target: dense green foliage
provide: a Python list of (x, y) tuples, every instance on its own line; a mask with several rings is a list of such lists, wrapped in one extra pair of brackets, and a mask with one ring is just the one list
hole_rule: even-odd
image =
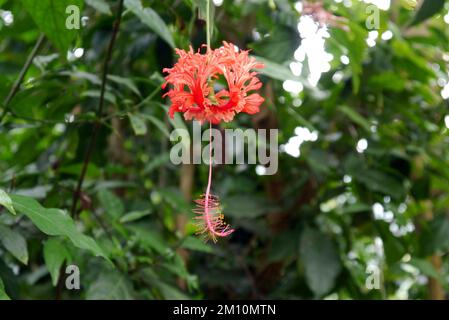
[[(162, 69), (175, 63), (174, 48), (198, 47), (206, 41), (205, 0), (125, 0), (122, 21), (110, 61), (102, 115), (97, 112), (101, 94), (102, 74), (119, 1), (97, 0), (0, 0), (0, 298), (23, 299), (84, 298), (88, 299), (317, 298), (361, 299), (402, 298), (444, 298), (449, 291), (449, 153), (448, 118), (449, 76), (449, 1), (393, 1), (388, 10), (380, 10), (377, 35), (367, 28), (370, 17), (369, 4), (359, 0), (324, 1), (324, 9), (339, 17), (340, 24), (329, 27), (324, 49), (331, 55), (330, 70), (324, 72), (316, 86), (309, 83), (308, 57), (302, 63), (302, 72), (294, 75), (289, 67), (301, 42), (298, 5), (288, 0), (226, 0), (219, 6), (212, 5), (212, 47), (219, 47), (223, 39), (251, 52), (267, 65), (261, 76), (264, 85), (260, 93), (266, 100), (258, 115), (240, 115), (222, 128), (279, 128), (279, 144), (284, 147), (297, 132), (311, 131), (316, 137), (301, 144), (299, 157), (281, 151), (277, 175), (257, 175), (256, 165), (222, 165), (215, 167), (214, 190), (222, 199), (225, 215), (237, 232), (217, 243), (204, 243), (194, 235), (192, 199), (203, 193), (207, 178), (207, 165), (174, 165), (169, 161), (170, 143), (168, 136), (173, 127), (191, 127), (178, 116), (173, 121), (167, 117), (168, 101), (162, 98)], [(95, 127), (99, 128), (76, 210), (71, 214), (72, 201)], [(66, 264), (80, 267), (81, 290), (68, 290), (63, 287)], [(66, 29), (69, 4), (82, 9), (79, 29)], [(365, 281), (379, 270), (380, 289), (368, 290)], [(285, 79), (302, 83), (296, 94), (285, 91)], [(28, 70), (24, 67), (34, 47), (37, 53)], [(22, 83), (14, 85), (22, 71), (26, 71)]]

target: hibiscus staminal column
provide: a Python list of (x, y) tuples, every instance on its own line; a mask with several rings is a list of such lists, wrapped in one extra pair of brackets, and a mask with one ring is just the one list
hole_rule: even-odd
[(198, 231), (197, 233), (203, 236), (206, 241), (210, 239), (217, 243), (217, 237), (226, 237), (235, 231), (229, 225), (224, 222), (224, 217), (218, 196), (212, 195), (211, 190), (213, 165), (212, 146), (212, 123), (210, 123), (209, 128), (210, 135), (209, 142), (209, 167), (208, 182), (205, 195), (204, 193), (199, 199), (195, 200), (197, 206), (193, 211), (199, 215), (195, 218), (197, 221)]

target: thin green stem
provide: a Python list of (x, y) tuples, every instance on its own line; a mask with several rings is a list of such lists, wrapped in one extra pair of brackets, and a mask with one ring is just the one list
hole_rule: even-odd
[(28, 71), (31, 66), (34, 59), (42, 45), (44, 41), (45, 37), (42, 33), (38, 39), (35, 45), (29, 55), (24, 65), (21, 70), (19, 75), (9, 93), (3, 103), (3, 110), (0, 116), (0, 124), (7, 114), (9, 110), (9, 104), (14, 97), (18, 92), (23, 81)]
[(206, 5), (206, 26), (207, 42), (208, 50), (210, 50), (211, 41), (211, 37), (210, 30), (211, 29), (210, 22), (210, 0), (207, 0)]
[[(111, 62), (114, 45), (120, 28), (124, 4), (124, 0), (119, 0), (116, 18), (114, 22), (111, 38), (107, 49), (106, 56), (103, 66), (103, 72), (99, 103), (97, 113), (97, 119), (103, 118), (104, 99), (105, 95), (106, 85), (110, 62)], [(70, 212), (72, 217), (76, 217), (78, 200), (81, 194), (82, 187), (92, 154), (94, 150), (97, 136), (101, 126), (101, 122), (97, 120), (94, 124), (94, 127), (89, 142), (76, 188), (73, 194), (72, 204)]]

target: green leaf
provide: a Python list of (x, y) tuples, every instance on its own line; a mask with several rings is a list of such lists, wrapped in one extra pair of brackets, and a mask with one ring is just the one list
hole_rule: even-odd
[(445, 0), (423, 0), (422, 4), (415, 15), (410, 25), (413, 26), (418, 24), (426, 20), (434, 15), (444, 8)]
[(286, 110), (290, 116), (291, 115), (300, 125), (307, 127), (310, 131), (317, 131), (317, 130), (313, 124), (302, 116), (297, 110), (290, 106), (287, 106)]
[(300, 241), (300, 257), (302, 262), (305, 267), (305, 274), (307, 283), (317, 297), (320, 297), (327, 293), (333, 288), (336, 279), (341, 270), (341, 262), (338, 253), (334, 244), (327, 236), (314, 229), (307, 228), (302, 233)]
[(123, 275), (114, 271), (109, 272), (105, 272), (101, 273), (99, 277), (90, 285), (87, 291), (86, 299), (91, 300), (130, 300), (134, 299), (134, 291), (131, 284), (127, 278)]
[(104, 0), (85, 0), (86, 4), (87, 4), (95, 9), (100, 12), (104, 14), (110, 15), (112, 14), (110, 8), (109, 4)]
[(413, 10), (415, 9), (417, 4), (417, 0), (400, 0), (401, 5), (408, 10)]
[(187, 269), (184, 261), (182, 257), (178, 254), (175, 255), (175, 256), (170, 259), (170, 261), (162, 264), (162, 267), (182, 279), (186, 280), (187, 285), (190, 290), (197, 290), (198, 288), (198, 276), (190, 274), (189, 273)]
[(178, 289), (174, 287), (173, 286), (161, 281), (157, 281), (157, 286), (166, 300), (189, 300), (189, 297), (182, 292)]
[[(41, 0), (37, 1), (33, 0), (21, 0), (25, 8), (31, 16), (39, 28), (55, 46), (59, 50), (63, 53), (63, 56), (65, 56), (70, 46), (76, 37), (78, 32), (77, 28), (71, 29), (67, 28), (66, 22), (72, 22), (71, 14), (74, 12), (66, 11), (69, 6), (76, 6), (79, 10), (79, 18), (81, 18), (81, 14), (83, 7), (83, 0)], [(80, 20), (73, 22), (81, 24)]]
[(258, 196), (244, 195), (242, 194), (223, 198), (222, 202), (223, 208), (225, 215), (234, 217), (239, 218), (245, 218), (252, 219), (261, 216), (274, 209), (274, 207), (272, 203), (264, 197)]
[(108, 79), (118, 84), (126, 87), (140, 97), (141, 95), (139, 90), (132, 80), (128, 78), (118, 76), (114, 75), (107, 75)]
[(2, 280), (0, 277), (0, 300), (10, 300), (10, 299), (7, 294), (6, 294), (4, 285)]
[(1, 189), (0, 190), (0, 205), (5, 207), (11, 214), (16, 215), (16, 213), (14, 208), (12, 204), (12, 200), (11, 199), (7, 193)]
[(172, 300), (187, 300), (190, 298), (176, 288), (162, 281), (160, 277), (150, 268), (146, 268), (141, 270), (140, 274), (144, 282), (149, 284), (158, 288), (165, 299)]
[(273, 237), (273, 240), (270, 247), (268, 255), (268, 259), (270, 262), (281, 261), (290, 261), (292, 258), (297, 256), (298, 250), (298, 241), (292, 241), (292, 239), (297, 239), (297, 230), (291, 231), (286, 231), (279, 234)]
[(356, 111), (350, 107), (346, 106), (342, 106), (338, 107), (342, 112), (348, 116), (351, 120), (359, 125), (365, 130), (370, 133), (370, 125), (369, 121), (368, 121)]
[(300, 44), (300, 37), (297, 32), (297, 31), (292, 28), (282, 25), (274, 27), (274, 30), (270, 31), (270, 36), (264, 37), (260, 40), (249, 45), (249, 47), (254, 50), (255, 53), (264, 57), (271, 61), (277, 63), (281, 63), (288, 60), (292, 58), (296, 49), (297, 49)]
[(368, 83), (369, 86), (380, 90), (388, 90), (397, 92), (401, 92), (405, 88), (406, 84), (405, 80), (401, 76), (396, 73), (392, 71), (388, 71), (378, 74), (376, 74), (370, 77)]
[(140, 219), (151, 214), (151, 211), (149, 210), (144, 210), (140, 211), (133, 211), (126, 214), (120, 218), (119, 222), (122, 223), (126, 223), (135, 221)]
[(422, 244), (423, 254), (428, 255), (434, 254), (436, 252), (443, 253), (449, 249), (449, 217), (443, 214), (444, 215), (438, 215), (429, 223), (428, 227), (424, 230), (423, 234), (420, 238), (420, 243)]
[(122, 202), (115, 194), (110, 191), (106, 189), (101, 189), (98, 193), (98, 198), (102, 206), (105, 210), (107, 214), (108, 214), (113, 218), (117, 219), (123, 215), (125, 210)]
[(52, 284), (56, 287), (59, 277), (60, 273), (60, 269), (65, 261), (70, 260), (70, 254), (66, 247), (61, 240), (56, 238), (48, 239), (44, 244), (44, 260), (48, 270), (50, 273), (52, 280)]
[(191, 210), (190, 204), (187, 203), (182, 195), (182, 194), (179, 189), (171, 188), (162, 188), (158, 190), (159, 193), (167, 203), (175, 209), (181, 212), (187, 212)]
[(424, 274), (435, 279), (440, 283), (445, 286), (447, 286), (447, 282), (443, 276), (437, 271), (430, 261), (428, 261), (424, 259), (412, 258), (409, 263), (417, 268)]
[(294, 76), (288, 67), (271, 61), (262, 57), (253, 55), (254, 58), (259, 62), (263, 63), (266, 66), (262, 69), (257, 69), (258, 72), (274, 79), (281, 80), (281, 81), (290, 80), (295, 80), (299, 81), (301, 79), (299, 78)]
[(401, 198), (404, 194), (405, 190), (401, 182), (394, 178), (392, 175), (379, 170), (372, 169), (368, 169), (363, 175), (358, 175), (353, 178), (363, 183), (369, 189), (373, 191), (377, 191), (381, 192), (386, 195), (390, 195), (397, 199)]
[(141, 114), (141, 116), (145, 118), (155, 125), (168, 139), (170, 136), (170, 134), (165, 123), (158, 118), (152, 115), (148, 114)]
[(161, 18), (155, 11), (150, 8), (144, 8), (142, 5), (141, 0), (125, 0), (125, 7), (135, 14), (138, 18), (164, 40), (173, 48), (175, 48), (174, 40), (169, 29), (165, 23)]
[(145, 123), (145, 122), (140, 114), (134, 114), (128, 113), (128, 116), (130, 120), (132, 128), (133, 128), (135, 134), (138, 135), (145, 135), (147, 132), (147, 127)]
[(202, 241), (195, 237), (189, 236), (182, 242), (181, 247), (183, 248), (195, 251), (203, 252), (208, 253), (212, 253), (213, 251), (212, 247), (206, 244)]
[(423, 82), (430, 77), (434, 77), (435, 73), (429, 66), (427, 59), (417, 53), (408, 42), (397, 38), (392, 40), (391, 46), (395, 52), (396, 56), (400, 57), (404, 59), (403, 61), (407, 67), (407, 72)]
[(349, 214), (363, 212), (367, 212), (371, 210), (373, 208), (372, 207), (366, 204), (362, 203), (353, 203), (355, 204), (350, 204), (342, 208), (337, 208), (337, 212), (344, 215)]
[(91, 73), (83, 71), (77, 70), (73, 70), (75, 71), (63, 71), (59, 74), (70, 77), (73, 80), (77, 81), (81, 80), (85, 80), (95, 85), (101, 85), (102, 81), (98, 75)]
[[(82, 169), (83, 165), (83, 163), (75, 163), (77, 164), (73, 164), (59, 168), (58, 171), (61, 173), (78, 176)], [(87, 169), (86, 176), (93, 179), (97, 178), (101, 175), (101, 171), (94, 163), (90, 163)]]
[(162, 166), (166, 165), (170, 160), (170, 155), (168, 152), (164, 152), (166, 153), (159, 154), (155, 156), (154, 157), (145, 167), (144, 172), (143, 170), (142, 174), (147, 174)]
[(374, 225), (380, 236), (383, 242), (385, 257), (385, 259), (388, 264), (392, 264), (398, 262), (404, 255), (407, 252), (402, 243), (400, 238), (393, 235), (389, 229), (389, 224), (383, 221), (375, 221)]
[[(356, 181), (361, 183), (370, 190), (380, 192), (386, 195), (389, 195), (397, 199), (402, 197), (406, 191), (402, 182), (399, 180), (397, 175), (393, 175), (392, 172), (388, 172), (375, 168), (369, 167), (361, 158), (353, 156), (349, 156), (344, 165), (346, 173), (353, 177)], [(359, 173), (363, 171), (363, 175)]]
[(0, 241), (3, 245), (13, 256), (26, 265), (28, 262), (28, 255), (27, 244), (25, 239), (18, 231), (14, 231), (7, 227), (0, 224)]
[(138, 226), (133, 226), (129, 228), (132, 230), (136, 237), (143, 247), (152, 249), (153, 250), (160, 254), (167, 254), (169, 248), (165, 241), (159, 233), (154, 230), (145, 228)]
[(39, 202), (31, 198), (17, 195), (10, 195), (14, 208), (25, 215), (34, 223), (36, 227), (44, 233), (51, 236), (64, 236), (70, 239), (71, 241), (76, 247), (90, 251), (95, 256), (102, 257), (109, 261), (109, 259), (100, 246), (96, 243), (94, 239), (85, 235), (78, 231), (74, 222), (70, 216), (65, 212), (59, 209), (48, 209), (41, 206)]
[[(91, 98), (100, 99), (101, 95), (101, 94), (100, 90), (86, 90), (88, 91), (84, 91), (81, 95), (82, 98), (86, 97)], [(109, 91), (105, 91), (104, 99), (114, 105), (118, 104), (117, 103), (117, 99), (115, 95)]]
[(333, 28), (330, 30), (331, 34), (331, 39), (345, 49), (342, 51), (347, 52), (350, 61), (350, 65), (352, 72), (352, 83), (353, 93), (357, 93), (360, 87), (360, 77), (362, 73), (362, 69), (363, 59), (365, 54), (366, 48), (366, 43), (367, 31), (355, 22), (350, 21), (348, 24), (350, 31), (349, 32), (340, 28)]

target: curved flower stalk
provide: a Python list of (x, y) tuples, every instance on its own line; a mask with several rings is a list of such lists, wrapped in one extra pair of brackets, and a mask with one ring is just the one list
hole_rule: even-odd
[[(241, 112), (251, 114), (259, 113), (259, 108), (264, 100), (259, 94), (252, 92), (261, 88), (262, 84), (257, 77), (257, 72), (252, 70), (265, 67), (249, 55), (248, 51), (240, 51), (231, 43), (223, 42), (223, 46), (213, 51), (208, 45), (206, 53), (194, 52), (192, 48), (187, 51), (176, 49), (176, 53), (179, 57), (178, 62), (171, 68), (166, 68), (162, 71), (168, 74), (165, 78), (164, 88), (170, 85), (169, 91), (163, 95), (170, 98), (171, 104), (168, 115), (173, 119), (175, 112), (181, 112), (186, 120), (196, 120), (201, 123), (210, 122), (210, 133), (209, 176), (206, 191), (196, 202), (194, 212), (199, 215), (195, 217), (198, 228), (198, 234), (202, 235), (206, 240), (212, 239), (215, 243), (219, 237), (225, 237), (231, 234), (234, 230), (225, 222), (218, 196), (211, 194), (212, 174), (212, 124), (232, 121), (235, 115)], [(227, 84), (227, 88), (222, 88), (215, 92), (216, 83), (219, 78), (223, 78)]]

